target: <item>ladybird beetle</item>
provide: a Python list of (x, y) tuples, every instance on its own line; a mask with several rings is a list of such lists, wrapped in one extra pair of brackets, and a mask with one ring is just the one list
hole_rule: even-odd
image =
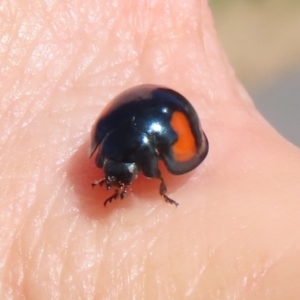
[(94, 181), (92, 186), (105, 184), (108, 190), (112, 188), (116, 190), (114, 194), (105, 201), (104, 205), (119, 197), (123, 199), (127, 192), (128, 187), (137, 177), (140, 170), (148, 178), (155, 178), (160, 180), (159, 192), (166, 202), (173, 204), (177, 206), (177, 202), (171, 199), (166, 195), (167, 189), (158, 166), (158, 161), (162, 160), (170, 173), (177, 175), (186, 173), (197, 167), (205, 158), (208, 152), (209, 146), (207, 138), (201, 128), (199, 120), (195, 110), (185, 97), (177, 92), (168, 88), (149, 84), (144, 84), (126, 90), (116, 97), (104, 110), (93, 126), (91, 134), (91, 144), (89, 153), (90, 157), (97, 151), (96, 160), (96, 166), (104, 170), (105, 179)]

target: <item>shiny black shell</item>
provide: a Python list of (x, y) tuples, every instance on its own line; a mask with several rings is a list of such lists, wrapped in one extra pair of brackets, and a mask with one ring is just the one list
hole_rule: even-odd
[[(90, 156), (99, 148), (96, 160), (96, 164), (99, 168), (103, 168), (103, 163), (107, 159), (122, 163), (123, 162), (137, 164), (138, 169), (142, 171), (146, 177), (157, 177), (158, 169), (157, 163), (159, 159), (163, 160), (167, 168), (172, 174), (179, 175), (190, 171), (199, 165), (204, 159), (208, 152), (208, 142), (204, 133), (201, 128), (198, 117), (194, 109), (186, 98), (173, 90), (163, 87), (148, 84), (134, 87), (125, 91), (115, 98), (103, 112), (93, 126), (91, 140)], [(177, 133), (172, 126), (172, 117), (175, 112), (179, 112), (185, 117), (191, 133), (195, 141), (194, 155), (190, 156), (187, 160), (179, 161), (174, 154), (173, 147), (177, 140), (181, 138)]]

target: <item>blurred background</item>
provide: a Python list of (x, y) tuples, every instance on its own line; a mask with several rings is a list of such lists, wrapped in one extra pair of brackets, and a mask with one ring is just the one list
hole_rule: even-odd
[(284, 137), (300, 148), (300, 0), (209, 0), (210, 5), (215, 18), (217, 30), (221, 41), (238, 77), (251, 95), (257, 107), (265, 117)]

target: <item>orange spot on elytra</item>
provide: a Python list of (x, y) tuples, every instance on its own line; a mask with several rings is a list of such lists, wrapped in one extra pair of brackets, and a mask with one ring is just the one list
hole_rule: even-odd
[(172, 116), (171, 123), (172, 128), (176, 132), (178, 136), (178, 140), (176, 142), (172, 147), (174, 155), (175, 161), (185, 161), (189, 160), (194, 156), (195, 156), (197, 152), (197, 148), (196, 144), (195, 139), (191, 130), (190, 125), (185, 115), (181, 112), (174, 112)]

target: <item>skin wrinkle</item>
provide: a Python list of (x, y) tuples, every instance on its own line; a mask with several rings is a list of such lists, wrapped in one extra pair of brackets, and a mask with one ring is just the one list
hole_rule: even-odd
[[(25, 39), (21, 37), (26, 36), (24, 35), (28, 36), (28, 34), (32, 34), (31, 30), (27, 32), (20, 35), (21, 41), (20, 45), (15, 45), (16, 47), (22, 51), (25, 49), (24, 55), (22, 56), (22, 60), (19, 65), (21, 69), (25, 69), (25, 73), (26, 75), (26, 70), (25, 66), (27, 63), (32, 53), (36, 43), (37, 39), (39, 39), (42, 35), (44, 31), (43, 28), (43, 24), (39, 25), (39, 24), (35, 19), (35, 26), (41, 29), (37, 33), (33, 38), (29, 38)], [(17, 58), (17, 53), (14, 53), (14, 47), (10, 47), (11, 51), (13, 55), (13, 59)], [(19, 29), (22, 25), (22, 22), (19, 26)]]
[[(230, 240), (235, 240), (235, 236), (239, 237), (238, 231), (243, 231), (246, 229), (244, 228), (239, 228), (241, 229), (236, 229), (236, 230), (235, 234), (233, 231), (231, 234), (231, 236), (226, 237), (225, 236), (223, 240), (219, 241), (217, 245), (210, 249), (209, 254), (207, 259), (207, 263), (205, 266), (203, 271), (208, 268), (209, 268), (209, 265), (211, 265), (211, 260), (215, 259), (213, 258), (215, 257), (219, 257), (222, 252), (224, 247), (222, 248), (226, 243), (230, 243)], [(205, 277), (205, 273), (203, 272), (204, 273), (200, 272), (202, 273), (202, 277)], [(226, 284), (226, 281), (228, 280), (224, 280), (224, 284)], [(219, 275), (222, 277), (222, 274)], [(246, 225), (245, 227), (247, 227)]]
[[(31, 230), (35, 233), (32, 235), (28, 235), (28, 230), (29, 229), (24, 226), (22, 227), (27, 229), (27, 234), (24, 235), (22, 249), (24, 249), (23, 253), (27, 253), (26, 258), (25, 256), (25, 261), (29, 260), (29, 264), (31, 260), (35, 262), (38, 255), (34, 254), (34, 253), (39, 251), (34, 251), (37, 249), (43, 253), (44, 252), (45, 243), (44, 241), (45, 237), (41, 234), (44, 230), (46, 228), (46, 224), (45, 220), (47, 219), (47, 215), (45, 213), (43, 217), (40, 221), (36, 222), (38, 226), (34, 226), (33, 230)], [(26, 277), (29, 278), (33, 275), (30, 271)], [(36, 265), (38, 271), (40, 263), (38, 261)], [(27, 241), (26, 241), (30, 236), (30, 242), (27, 246)], [(44, 245), (41, 249), (40, 244)], [(40, 215), (38, 215), (36, 219), (40, 217)], [(33, 220), (30, 218), (28, 218), (28, 220)]]
[[(43, 276), (38, 274), (28, 274), (27, 278), (28, 282), (27, 284), (28, 286), (32, 285), (32, 288), (29, 289), (29, 294), (28, 299), (33, 297), (32, 293), (38, 293), (41, 298), (45, 298), (43, 297), (44, 293), (49, 298), (57, 299), (57, 295), (60, 295), (60, 291), (58, 283), (59, 274), (63, 265), (59, 263), (60, 259), (57, 258), (57, 254), (53, 251), (48, 251), (52, 248), (49, 245), (48, 240), (45, 246), (45, 250), (43, 253), (42, 262), (44, 260), (43, 269), (48, 271), (46, 272), (42, 272)], [(50, 256), (46, 252), (55, 253)], [(30, 276), (31, 275), (34, 277), (33, 278)]]
[[(14, 35), (12, 34), (7, 36), (9, 37), (7, 38), (9, 41), (9, 42), (6, 48), (9, 49), (11, 49), (13, 44), (14, 42), (15, 44)], [(5, 56), (3, 62), (6, 61), (10, 61), (7, 57), (5, 60)], [(8, 24), (10, 24), (9, 19), (7, 23)], [(5, 27), (5, 25), (3, 26), (1, 26), (1, 28)], [(16, 32), (14, 31), (16, 30), (12, 29), (13, 32)], [(15, 24), (15, 22), (14, 22), (11, 23), (12, 24)], [(8, 67), (4, 68), (4, 70), (8, 69), (6, 68)], [(0, 41), (2, 42), (1, 45), (3, 42), (3, 40)], [(4, 29), (3, 32), (5, 32)], [(5, 50), (4, 54), (6, 52)], [(1, 70), (3, 70), (2, 67)]]
[[(181, 297), (190, 295), (196, 292), (196, 287), (197, 289), (198, 284), (201, 284), (202, 277), (205, 276), (206, 269), (207, 265), (206, 263), (202, 262), (199, 256), (199, 252), (196, 256), (191, 253), (195, 247), (192, 242), (193, 248), (188, 249), (189, 242), (183, 241), (182, 240), (182, 244), (186, 246), (184, 246), (184, 256), (182, 268), (183, 275), (188, 279), (186, 281), (183, 285), (181, 282), (181, 275), (174, 279), (174, 287), (181, 287), (180, 291), (178, 295), (181, 295)], [(178, 264), (173, 264), (173, 275), (178, 268)], [(190, 267), (187, 267), (189, 259), (192, 263)], [(202, 252), (204, 251), (200, 251), (200, 253)]]
[(197, 289), (197, 285), (198, 287), (201, 281), (201, 278), (205, 276), (205, 273), (207, 268), (207, 264), (203, 264), (199, 270), (198, 269), (198, 274), (196, 274), (195, 278), (193, 278), (189, 281), (187, 285), (187, 289), (184, 293), (185, 296), (192, 296), (195, 291), (196, 293)]
[[(83, 63), (79, 64), (77, 71), (75, 72), (74, 79), (76, 82), (80, 82), (83, 76), (83, 74), (84, 72), (89, 73), (89, 69), (93, 68), (93, 65), (96, 64), (97, 54), (95, 50), (92, 51), (95, 53), (90, 53), (90, 50), (87, 55), (88, 58), (85, 58), (83, 54), (81, 57), (81, 61), (82, 59)], [(71, 79), (68, 79), (68, 81), (71, 81)], [(62, 83), (61, 85), (63, 85)]]
[(262, 281), (272, 270), (274, 267), (280, 263), (280, 261), (285, 259), (284, 253), (288, 252), (289, 249), (292, 244), (291, 242), (291, 245), (287, 246), (283, 249), (281, 253), (280, 253), (275, 257), (266, 262), (262, 265), (260, 269), (257, 270), (257, 266), (255, 266), (255, 270), (251, 271), (248, 276), (246, 274), (246, 278), (248, 278), (247, 283), (245, 287), (246, 290), (250, 290), (254, 292), (259, 289), (260, 285), (263, 284)]
[[(100, 257), (99, 257), (96, 262), (97, 262), (97, 266), (96, 271), (97, 269), (99, 270), (95, 272), (94, 281), (95, 284), (93, 285), (95, 286), (94, 293), (94, 298), (96, 298), (98, 291), (97, 284), (100, 280), (102, 278)], [(108, 238), (106, 238), (103, 242), (102, 240), (102, 245), (101, 249), (103, 249), (101, 258), (105, 257), (104, 256), (105, 250), (108, 246)]]
[[(89, 288), (88, 295), (89, 293), (90, 297), (94, 297), (96, 292), (97, 281), (96, 280), (94, 276), (90, 275), (89, 274), (89, 278), (87, 283), (86, 284)], [(90, 257), (89, 264), (89, 265), (87, 269), (83, 271), (89, 270), (96, 269), (94, 263), (94, 257), (98, 258), (98, 254), (95, 255), (96, 252), (97, 254), (97, 250), (96, 247), (94, 247), (92, 252), (89, 248), (91, 259)], [(98, 260), (97, 258), (97, 262), (99, 262), (99, 258)], [(99, 263), (97, 265), (99, 269)], [(84, 277), (84, 274), (83, 275)]]
[[(5, 277), (4, 281), (8, 283), (12, 284), (13, 287), (17, 288), (22, 282), (23, 277), (24, 279), (24, 270), (26, 269), (26, 265), (24, 265), (21, 259), (22, 255), (22, 252), (20, 251), (19, 242), (20, 241), (16, 240), (12, 243), (12, 248), (14, 249), (17, 254), (18, 255), (13, 255), (13, 250), (11, 253), (7, 258), (7, 262), (9, 262), (5, 264), (5, 266), (8, 270), (7, 274), (8, 272), (7, 280)], [(8, 268), (8, 263), (13, 261), (13, 265)]]
[[(238, 287), (232, 289), (236, 291), (240, 290), (240, 296), (244, 296), (245, 292), (245, 289), (249, 291), (249, 289), (253, 291), (259, 288), (260, 283), (264, 278), (270, 271), (280, 260), (283, 256), (284, 259), (284, 252), (288, 251), (292, 244), (292, 242), (290, 246), (286, 246), (285, 249), (274, 258), (272, 258), (268, 260), (262, 265), (261, 269), (257, 269), (260, 264), (256, 263), (253, 267), (255, 270), (251, 270), (248, 275), (245, 274), (243, 279), (244, 281), (244, 278), (248, 278), (251, 280), (247, 280), (247, 285), (243, 285), (238, 282), (235, 286), (241, 286), (242, 290), (241, 291)], [(221, 244), (220, 244), (215, 248), (213, 252), (214, 255), (218, 255), (216, 248), (221, 250)], [(251, 281), (252, 283), (253, 284), (249, 285)], [(222, 242), (226, 242), (225, 240)], [(230, 299), (232, 299), (231, 296)]]
[[(104, 72), (107, 73), (113, 71), (111, 70), (116, 70), (122, 66), (123, 65), (127, 64), (131, 65), (134, 64), (130, 62), (134, 62), (134, 58), (127, 59), (127, 58), (125, 59), (121, 58), (123, 59), (118, 59), (118, 61), (115, 61), (111, 62), (105, 66), (105, 68), (100, 69), (102, 70), (97, 70), (93, 71), (92, 68), (94, 68), (92, 64), (91, 64), (89, 68), (88, 73), (92, 73), (91, 74), (90, 76), (94, 76), (97, 75), (98, 77), (104, 73)], [(96, 56), (95, 61), (92, 61), (92, 63), (94, 63), (95, 63), (97, 58)], [(118, 56), (121, 57), (125, 56), (122, 54)], [(134, 71), (130, 71), (129, 74), (132, 74), (133, 72)], [(121, 75), (122, 75), (125, 73), (123, 72)], [(92, 77), (91, 80), (94, 80)], [(117, 74), (117, 73), (118, 72), (114, 73)], [(100, 79), (103, 80), (103, 79), (104, 78)], [(116, 76), (111, 76), (114, 77)], [(89, 84), (91, 84), (90, 82)], [(92, 85), (94, 85), (93, 83)], [(108, 42), (109, 44), (109, 41)]]
[[(103, 254), (103, 257), (107, 257), (105, 261), (105, 259), (100, 262), (99, 261), (99, 266), (97, 274), (98, 279), (99, 278), (103, 278), (102, 268), (103, 269), (107, 269), (107, 268), (106, 264), (110, 263), (111, 260), (112, 262), (116, 261), (116, 258), (114, 256), (114, 251), (113, 251), (109, 248), (110, 246), (112, 232), (115, 231), (116, 224), (112, 222), (112, 226), (108, 227), (105, 228), (106, 233), (106, 237), (104, 245), (102, 240), (102, 247), (99, 249), (104, 249), (102, 250)], [(107, 285), (105, 283), (104, 288), (105, 288), (107, 293), (109, 294), (109, 287), (105, 286)], [(109, 269), (109, 275), (112, 276), (113, 276), (112, 271), (113, 270)], [(96, 292), (96, 297), (99, 290), (99, 289), (97, 289)], [(103, 296), (104, 294), (105, 290), (104, 292), (103, 290)], [(102, 282), (100, 281), (99, 281), (97, 282)], [(103, 284), (102, 287), (103, 289)]]
[[(126, 258), (130, 258), (134, 255), (134, 251), (137, 247), (139, 239), (134, 239), (134, 236), (130, 239), (135, 240), (137, 241), (133, 243), (131, 241), (130, 243), (130, 247), (126, 249), (126, 251), (122, 253), (122, 258), (118, 260), (117, 265), (117, 269), (121, 268), (124, 263), (126, 263)], [(131, 279), (130, 281), (130, 275), (135, 269), (136, 263), (131, 267), (127, 266), (125, 267), (127, 268), (129, 267), (129, 270), (127, 271), (128, 275), (124, 279), (124, 285), (127, 286), (133, 280)], [(135, 231), (140, 236), (144, 236), (144, 234), (139, 229), (137, 232)], [(127, 240), (129, 236), (129, 234), (128, 232), (124, 238), (124, 240)], [(117, 278), (120, 276), (116, 275), (114, 276)], [(122, 290), (123, 289), (120, 289), (120, 294)], [(118, 248), (117, 244), (115, 248)], [(141, 263), (142, 266), (145, 263)], [(146, 255), (144, 258), (145, 261), (146, 257)], [(144, 244), (146, 243), (141, 243)]]
[[(16, 224), (15, 230), (13, 232), (13, 227), (7, 227), (7, 229), (8, 231), (9, 229), (11, 238), (15, 238), (18, 242), (18, 238), (21, 236), (23, 228), (24, 228), (24, 223), (21, 218), (21, 220)], [(4, 253), (0, 256), (3, 258), (4, 264), (10, 263), (10, 260), (8, 254), (10, 249), (14, 248), (14, 242), (16, 240), (11, 239), (10, 242), (10, 246), (8, 243), (7, 246), (7, 250), (5, 255)], [(15, 220), (17, 220), (16, 216), (19, 214), (15, 212), (17, 211), (15, 210), (13, 211), (11, 215), (14, 215)], [(27, 209), (30, 209), (31, 205), (27, 205)], [(28, 203), (32, 203), (32, 201), (28, 201)], [(22, 207), (22, 211), (24, 211), (24, 207)], [(14, 203), (13, 201), (12, 203)], [(15, 278), (14, 279), (15, 281)]]
[[(142, 65), (145, 60), (149, 57), (148, 53), (150, 54), (148, 50), (146, 50), (149, 46), (149, 41), (155, 41), (160, 44), (164, 44), (164, 40), (157, 41), (157, 34), (156, 30), (157, 26), (157, 18), (152, 18), (151, 9), (149, 6), (145, 8), (141, 8), (142, 13), (140, 20), (136, 26), (139, 27), (140, 23), (143, 30), (138, 32), (137, 32), (135, 40), (136, 41), (134, 45), (136, 49), (140, 49), (137, 52), (140, 58), (139, 65)], [(159, 24), (165, 24), (167, 18), (168, 20), (168, 11), (160, 10), (164, 12), (164, 17), (162, 18), (163, 22), (159, 22)], [(166, 31), (169, 34), (165, 36), (166, 42), (171, 39), (170, 38), (169, 26), (167, 26)], [(133, 20), (137, 20), (136, 16), (129, 19), (132, 20), (132, 26), (134, 26)], [(143, 20), (151, 20), (146, 24), (146, 28)], [(152, 67), (154, 70), (158, 68), (155, 67), (156, 62), (155, 61)], [(157, 59), (157, 55), (153, 56)], [(150, 3), (147, 0), (146, 3)], [(145, 2), (141, 2), (142, 5)], [(157, 14), (160, 15), (160, 12)], [(151, 50), (151, 45), (150, 48)]]
[[(59, 85), (60, 86), (64, 85), (64, 82), (73, 82), (74, 85), (78, 79), (76, 78), (76, 71), (74, 75), (75, 75), (74, 78), (67, 79), (68, 73), (72, 73), (73, 72), (69, 72), (75, 67), (72, 66), (77, 65), (78, 57), (81, 50), (81, 48), (82, 50), (85, 46), (83, 42), (72, 54), (73, 58), (69, 61), (68, 67), (67, 65), (61, 74), (60, 77), (61, 81)], [(80, 75), (79, 73), (77, 76), (79, 77)]]
[[(39, 37), (36, 38), (40, 38), (43, 34), (44, 36), (44, 33), (48, 30), (46, 26), (42, 32), (41, 31)], [(31, 53), (33, 51), (28, 51), (28, 53)], [(40, 27), (42, 27), (41, 25)], [(32, 42), (32, 44), (33, 44), (33, 43)]]
[[(210, 100), (215, 105), (221, 100), (228, 102), (228, 99), (224, 99), (223, 96), (227, 94), (228, 87), (232, 87), (231, 81), (235, 81), (236, 79), (235, 74), (232, 68), (229, 64), (225, 53), (221, 50), (221, 46), (219, 41), (212, 40), (211, 31), (209, 35), (208, 32), (205, 28), (211, 27), (214, 25), (210, 22), (206, 20), (210, 19), (203, 15), (203, 12), (208, 10), (203, 8), (201, 10), (201, 18), (203, 21), (201, 22), (202, 28), (203, 49), (207, 57), (211, 58), (207, 60), (210, 71), (208, 74), (215, 74), (214, 70), (219, 63), (220, 58), (223, 63), (224, 68), (221, 69), (223, 75), (222, 77), (223, 81), (218, 78), (211, 77), (210, 80), (215, 82), (214, 86), (218, 86), (218, 95), (215, 94), (215, 89), (212, 90)], [(233, 94), (231, 99), (239, 99), (235, 96), (239, 95), (237, 88), (231, 90)], [(220, 81), (221, 83), (225, 80), (223, 87), (220, 92)], [(202, 6), (208, 5), (202, 1)], [(220, 71), (219, 69), (218, 76), (219, 77)], [(217, 42), (217, 47), (215, 46)], [(245, 105), (245, 103), (242, 104)]]
[[(13, 133), (13, 130), (8, 130), (11, 128), (17, 127), (22, 128), (19, 133), (18, 139), (21, 140), (25, 135), (27, 128), (24, 127), (24, 116), (29, 114), (27, 113), (31, 111), (30, 106), (30, 105), (23, 104), (25, 105), (20, 104), (21, 108), (23, 105), (23, 109), (20, 111), (23, 111), (21, 115), (17, 113), (17, 116), (13, 113), (15, 109), (19, 109), (17, 103), (13, 103), (5, 115), (6, 119), (10, 121), (8, 123), (6, 120), (7, 127), (5, 131), (3, 132), (7, 133), (2, 136), (2, 141), (4, 142), (8, 142), (12, 144), (16, 138)], [(31, 121), (35, 118), (35, 114), (32, 114), (32, 116), (31, 120), (25, 122), (31, 123)], [(14, 124), (11, 123), (14, 121)], [(20, 135), (21, 132), (21, 137)], [(23, 137), (22, 135), (23, 132)]]
[[(71, 252), (69, 249), (69, 247), (65, 247), (64, 252), (63, 250), (64, 256), (63, 254), (63, 259), (61, 262), (61, 269), (59, 273), (60, 274), (57, 274), (58, 279), (57, 277), (58, 285), (60, 286), (64, 284), (65, 278), (68, 278), (69, 270), (69, 268), (68, 259), (71, 253)], [(74, 230), (72, 231), (71, 231), (67, 237), (68, 242), (69, 241), (71, 240), (71, 236), (77, 231)], [(73, 222), (75, 229), (78, 222)], [(74, 288), (74, 283), (73, 286)], [(70, 289), (72, 289), (71, 287)], [(78, 221), (78, 218), (77, 219)]]
[[(39, 279), (43, 283), (40, 286), (38, 281), (35, 282), (36, 274), (28, 274), (27, 278), (28, 278), (29, 283), (33, 281), (35, 285), (35, 289), (40, 293), (43, 291), (39, 291), (44, 284), (44, 288), (43, 292), (45, 295), (49, 294), (51, 295), (60, 285), (61, 281), (60, 281), (62, 270), (65, 266), (61, 263), (64, 261), (61, 249), (56, 246), (50, 242), (48, 237), (48, 240), (44, 239), (44, 250), (43, 254), (42, 261), (45, 261), (41, 267), (41, 274), (46, 274)], [(47, 284), (47, 282), (50, 278), (50, 283)], [(52, 253), (50, 255), (46, 253)], [(43, 271), (47, 269), (47, 272)], [(49, 251), (52, 249), (53, 251)], [(36, 269), (36, 267), (33, 268)]]

